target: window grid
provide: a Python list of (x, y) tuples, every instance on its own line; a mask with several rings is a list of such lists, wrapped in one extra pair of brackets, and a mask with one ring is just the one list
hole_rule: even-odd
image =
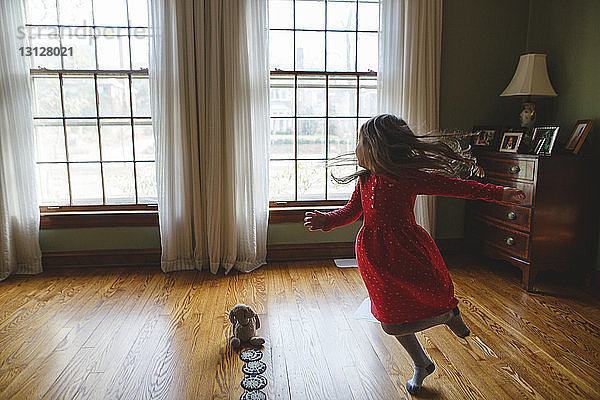
[[(58, 77), (60, 96), (60, 108), (61, 116), (36, 116), (33, 120), (60, 120), (62, 124), (62, 129), (64, 144), (64, 161), (46, 161), (37, 162), (38, 165), (45, 165), (58, 164), (66, 166), (69, 204), (43, 207), (48, 209), (61, 208), (65, 206), (74, 208), (101, 206), (115, 207), (119, 208), (138, 205), (148, 205), (157, 203), (155, 199), (140, 204), (138, 181), (138, 166), (143, 164), (154, 163), (154, 159), (138, 159), (136, 151), (136, 122), (152, 120), (150, 116), (139, 116), (134, 113), (133, 77), (148, 78), (148, 68), (133, 69), (132, 34), (132, 29), (147, 29), (147, 26), (131, 26), (129, 0), (124, 0), (127, 21), (127, 25), (95, 25), (95, 1), (90, 1), (91, 8), (92, 24), (73, 25), (69, 24), (61, 24), (60, 5), (60, 0), (56, 0), (56, 12), (57, 24), (26, 24), (26, 28), (56, 28), (58, 39), (58, 45), (63, 48), (64, 28), (86, 28), (86, 34), (82, 35), (93, 40), (93, 50), (95, 61), (95, 69), (65, 69), (64, 57), (60, 56), (60, 69), (34, 68), (30, 70), (32, 81), (37, 77)], [(74, 161), (70, 159), (69, 144), (67, 129), (68, 120), (95, 120), (97, 132), (99, 159), (87, 161), (83, 160)], [(93, 77), (94, 88), (95, 116), (67, 116), (65, 108), (64, 77), (80, 76)], [(72, 165), (99, 164), (102, 195), (102, 204), (74, 205), (72, 182)], [(100, 35), (97, 28), (127, 30), (128, 69), (100, 69), (98, 42), (99, 37), (109, 37), (113, 35)], [(128, 100), (129, 116), (101, 116), (98, 82), (98, 77), (119, 77), (126, 78), (129, 92)], [(131, 131), (131, 158), (122, 160), (105, 160), (103, 155), (102, 134), (102, 122), (108, 120), (128, 120)], [(123, 203), (119, 201), (108, 204), (106, 185), (105, 165), (119, 163), (131, 166), (133, 178), (132, 194), (134, 198), (134, 205), (129, 202)], [(114, 35), (120, 37), (126, 35)]]
[[(293, 46), (294, 50), (293, 57), (293, 70), (287, 71), (276, 68), (270, 71), (270, 76), (294, 76), (294, 116), (275, 116), (279, 119), (294, 119), (294, 158), (275, 158), (270, 161), (293, 161), (294, 169), (294, 201), (282, 201), (275, 199), (269, 203), (273, 206), (279, 206), (298, 205), (308, 203), (318, 203), (325, 204), (339, 202), (335, 200), (329, 200), (329, 186), (327, 182), (329, 175), (329, 168), (324, 168), (325, 179), (324, 184), (324, 200), (298, 200), (298, 161), (321, 161), (325, 162), (330, 159), (329, 128), (330, 118), (343, 119), (355, 119), (357, 129), (360, 125), (360, 119), (368, 116), (360, 116), (360, 100), (361, 78), (372, 78), (377, 76), (376, 72), (371, 70), (365, 71), (359, 71), (358, 43), (359, 33), (378, 33), (378, 31), (359, 29), (359, 8), (360, 0), (355, 1), (354, 30), (334, 29), (328, 29), (328, 0), (324, 0), (324, 29), (305, 29), (296, 27), (296, 0), (292, 0), (292, 18)], [(303, 158), (298, 155), (298, 80), (299, 76), (325, 77), (325, 116), (302, 116), (302, 118), (320, 118), (325, 120), (325, 158)], [(305, 70), (298, 70), (296, 62), (296, 32), (324, 32), (324, 70), (319, 71)], [(346, 76), (356, 77), (356, 115), (331, 117), (329, 111), (329, 89), (331, 77), (339, 77)], [(327, 61), (328, 55), (327, 36), (328, 32), (354, 32), (354, 71), (329, 71)], [(270, 28), (270, 31), (290, 31), (290, 29), (282, 28)], [(355, 133), (355, 141), (358, 137), (358, 129)]]

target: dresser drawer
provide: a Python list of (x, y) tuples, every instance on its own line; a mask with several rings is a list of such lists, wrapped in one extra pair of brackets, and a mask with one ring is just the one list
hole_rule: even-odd
[(530, 231), (531, 209), (523, 207), (486, 202), (479, 201), (474, 205), (474, 209), (479, 215), (498, 220), (498, 221), (524, 231)]
[(507, 159), (482, 157), (477, 163), (485, 170), (487, 176), (495, 176), (510, 180), (522, 180), (532, 182), (534, 182), (536, 162), (535, 160), (521, 159)]
[(494, 224), (488, 221), (480, 220), (484, 242), (489, 245), (502, 250), (524, 260), (528, 260), (529, 256), (529, 234), (502, 227)]
[(528, 183), (516, 181), (508, 181), (490, 177), (486, 179), (486, 181), (493, 184), (507, 187), (511, 187), (516, 188), (522, 190), (525, 194), (525, 198), (521, 203), (522, 206), (530, 207), (533, 205), (534, 193), (534, 186), (532, 183)]

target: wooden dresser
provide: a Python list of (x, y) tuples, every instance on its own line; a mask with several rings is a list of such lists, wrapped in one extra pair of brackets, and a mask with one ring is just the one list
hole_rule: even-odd
[(550, 269), (566, 271), (587, 276), (592, 271), (598, 243), (598, 205), (597, 201), (598, 177), (593, 168), (592, 159), (573, 155), (559, 155), (545, 156), (492, 152), (475, 153), (479, 164), (486, 170), (486, 177), (481, 181), (522, 189), (526, 194), (526, 198), (521, 205), (517, 206), (479, 201), (469, 201), (467, 207), (466, 235), (471, 245), (488, 256), (508, 261), (522, 270), (522, 287), (528, 291), (533, 291), (535, 279), (539, 271)]

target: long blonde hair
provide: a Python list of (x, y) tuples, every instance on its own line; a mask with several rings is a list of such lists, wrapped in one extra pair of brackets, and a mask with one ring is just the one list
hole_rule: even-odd
[(456, 138), (466, 134), (440, 134), (419, 136), (415, 135), (404, 120), (391, 114), (382, 114), (370, 119), (361, 126), (356, 153), (347, 153), (334, 158), (327, 165), (331, 167), (353, 165), (359, 164), (357, 154), (360, 154), (364, 169), (350, 175), (338, 178), (332, 175), (333, 179), (338, 183), (348, 183), (361, 176), (372, 173), (396, 176), (404, 170), (410, 169), (436, 173), (454, 177), (464, 177), (472, 175), (480, 176), (484, 175), (483, 169), (477, 165), (476, 160), (469, 155), (469, 149), (463, 150)]

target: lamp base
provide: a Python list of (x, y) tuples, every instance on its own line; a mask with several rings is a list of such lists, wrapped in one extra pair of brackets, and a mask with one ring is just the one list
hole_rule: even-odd
[(530, 132), (534, 128), (536, 119), (535, 104), (530, 102), (523, 103), (523, 109), (520, 114), (520, 117), (521, 127), (527, 128)]
[(532, 133), (535, 126), (536, 116), (535, 108), (535, 104), (530, 102), (523, 102), (523, 109), (520, 114), (520, 118), (521, 126), (523, 129), (523, 136), (519, 147), (519, 151), (523, 153), (529, 153), (532, 149)]

